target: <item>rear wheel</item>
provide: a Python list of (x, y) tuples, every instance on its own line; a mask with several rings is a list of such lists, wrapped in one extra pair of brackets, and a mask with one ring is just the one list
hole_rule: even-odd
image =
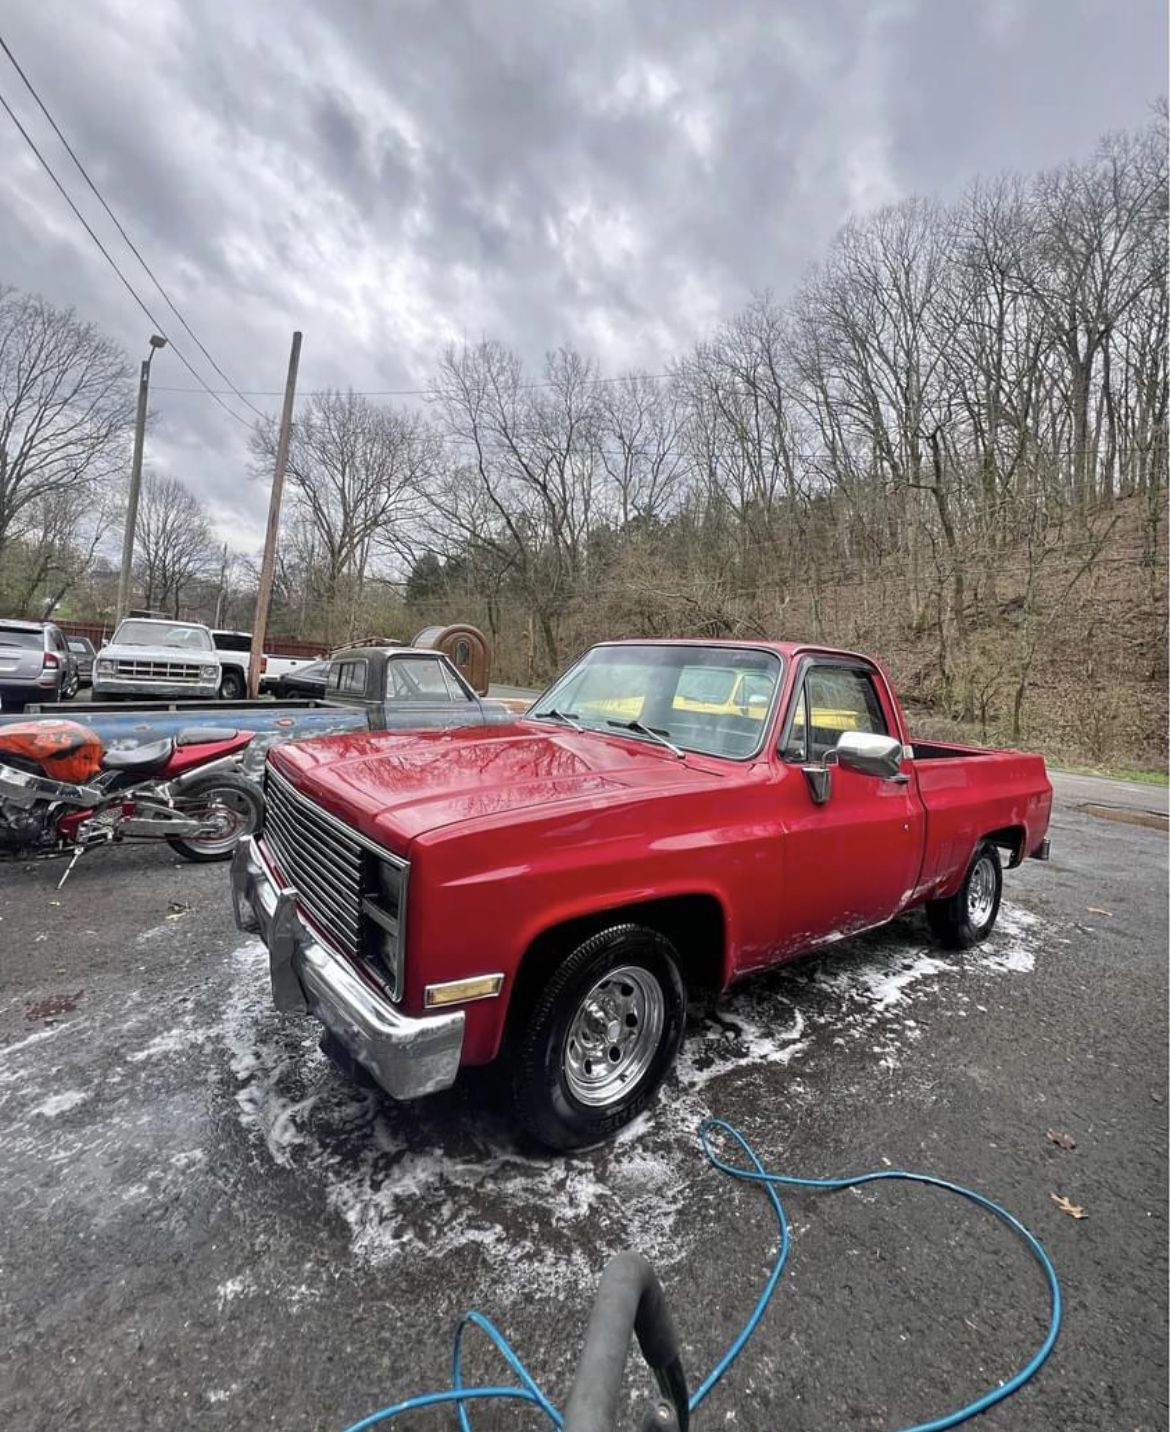
[(648, 1107), (674, 1062), (682, 1038), (685, 1015), (685, 990), (673, 946), (657, 932), (637, 925), (619, 925), (592, 936), (560, 961), (534, 1004), (518, 1042), (513, 1067), (513, 1099), (517, 1120), (541, 1142), (557, 1150), (585, 1147), (604, 1141)]
[(950, 898), (927, 903), (926, 910), (928, 922), (936, 938), (947, 947), (957, 949), (969, 948), (987, 938), (995, 926), (1002, 893), (1002, 869), (998, 848), (985, 840), (977, 848), (960, 889)]
[(176, 852), (192, 862), (205, 863), (230, 859), (241, 837), (258, 833), (263, 823), (264, 806), (262, 793), (255, 784), (243, 776), (231, 772), (208, 774), (190, 781), (175, 802), (176, 809), (187, 815), (206, 817), (209, 830), (207, 836), (193, 837), (167, 836), (167, 841)]

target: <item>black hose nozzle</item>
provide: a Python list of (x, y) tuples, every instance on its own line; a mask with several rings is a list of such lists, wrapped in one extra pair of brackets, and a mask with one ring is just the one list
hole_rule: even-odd
[(663, 1428), (674, 1426), (686, 1432), (689, 1424), (689, 1405), (677, 1334), (660, 1285), (650, 1263), (638, 1253), (626, 1252), (614, 1256), (604, 1268), (587, 1327), (585, 1340), (566, 1410), (564, 1432), (615, 1432), (619, 1396), (632, 1331), (636, 1334), (639, 1347), (673, 1413), (674, 1423), (662, 1422)]

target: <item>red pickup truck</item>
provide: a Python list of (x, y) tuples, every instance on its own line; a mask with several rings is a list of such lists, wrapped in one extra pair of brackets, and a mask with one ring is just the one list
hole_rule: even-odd
[(958, 948), (985, 939), (996, 921), (1002, 884), (1001, 859), (1047, 858), (1051, 788), (1040, 756), (909, 740), (903, 712), (883, 666), (858, 654), (787, 643), (630, 641), (593, 646), (518, 719), (507, 725), (410, 733), (345, 733), (274, 747), (267, 756), (265, 834), (242, 842), (232, 869), (237, 922), (266, 941), (277, 1008), (310, 1011), (325, 1024), (324, 1046), (346, 1069), (366, 1072), (396, 1099), (413, 1098), (451, 1085), (460, 1068), (507, 1058), (517, 1119), (549, 1147), (578, 1147), (604, 1139), (647, 1106), (671, 1067), (683, 1035), (685, 1000), (923, 906), (937, 939)]

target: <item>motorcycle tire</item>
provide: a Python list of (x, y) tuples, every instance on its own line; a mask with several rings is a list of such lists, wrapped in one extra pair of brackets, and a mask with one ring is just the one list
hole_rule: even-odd
[(216, 795), (230, 795), (229, 806), (239, 818), (232, 829), (217, 839), (194, 839), (190, 837), (166, 836), (167, 842), (180, 856), (195, 863), (209, 863), (231, 859), (239, 840), (245, 836), (258, 834), (263, 825), (264, 803), (262, 792), (256, 784), (242, 775), (230, 772), (209, 774), (191, 779), (176, 800), (176, 808), (182, 810), (187, 804), (206, 804)]

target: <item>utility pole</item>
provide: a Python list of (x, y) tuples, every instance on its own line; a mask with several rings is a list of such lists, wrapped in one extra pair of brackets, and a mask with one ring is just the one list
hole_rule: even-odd
[(271, 492), (265, 544), (257, 597), (249, 665), (248, 696), (252, 700), (257, 697), (274, 573), (275, 554), (278, 537), (283, 486), (290, 442), (294, 400), (302, 337), (301, 331), (293, 333)]
[(147, 358), (141, 363), (130, 485), (115, 614), (115, 626), (122, 620), (128, 607), (136, 529), (137, 512), (141, 482), (150, 369), (155, 352), (166, 346), (167, 338), (154, 333), (150, 338), (150, 351)]

